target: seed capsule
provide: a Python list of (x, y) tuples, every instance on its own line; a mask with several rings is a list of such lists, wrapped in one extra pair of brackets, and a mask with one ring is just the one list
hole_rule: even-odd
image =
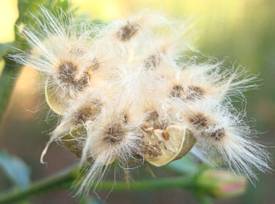
[(158, 129), (154, 130), (152, 135), (145, 137), (144, 142), (145, 147), (144, 154), (145, 160), (151, 164), (158, 167), (165, 165), (172, 161), (180, 158), (189, 152), (197, 140), (192, 136), (192, 133), (185, 128), (180, 127), (175, 125), (171, 125), (164, 130)]
[(57, 114), (62, 115), (65, 111), (67, 105), (67, 101), (74, 98), (78, 94), (82, 92), (86, 88), (89, 86), (89, 82), (92, 74), (93, 69), (98, 69), (99, 65), (97, 61), (93, 60), (91, 66), (80, 76), (82, 77), (77, 77), (77, 67), (70, 62), (66, 62), (62, 64), (58, 67), (59, 71), (58, 75), (58, 80), (64, 87), (61, 88), (55, 80), (57, 80), (50, 77), (47, 80), (45, 84), (45, 95), (46, 101), (50, 108)]
[(81, 125), (78, 126), (74, 128), (64, 136), (61, 139), (62, 144), (67, 148), (74, 154), (78, 157), (81, 157), (83, 146), (82, 142), (81, 141), (81, 137), (86, 137), (86, 130), (83, 125), (79, 126)]
[(64, 111), (65, 113), (66, 103), (66, 99), (60, 97), (57, 93), (56, 88), (54, 88), (48, 85), (49, 83), (47, 79), (45, 86), (45, 99), (47, 103), (51, 110), (55, 112), (56, 114), (63, 115)]

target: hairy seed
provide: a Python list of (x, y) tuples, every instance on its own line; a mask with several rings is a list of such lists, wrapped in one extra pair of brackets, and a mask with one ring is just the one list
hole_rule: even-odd
[(99, 113), (100, 113), (102, 104), (101, 103), (100, 101), (96, 100), (80, 108), (77, 112), (74, 117), (74, 124), (77, 124), (84, 123), (88, 120), (94, 120)]
[(184, 95), (184, 88), (180, 85), (174, 85), (172, 88), (171, 92), (170, 93), (171, 96), (173, 97), (177, 97), (182, 98)]
[(74, 64), (74, 63), (68, 61), (61, 63), (58, 67), (58, 79), (64, 84), (68, 86), (72, 86), (76, 89), (78, 90), (82, 90), (88, 85), (90, 78), (90, 76), (88, 72), (84, 72), (82, 76), (78, 79), (76, 79), (76, 77), (78, 69), (77, 65)]
[(216, 141), (220, 141), (221, 139), (225, 137), (225, 129), (224, 128), (220, 128), (216, 130), (210, 134), (210, 137), (215, 139)]
[(129, 115), (128, 114), (124, 114), (123, 117), (123, 123), (126, 124), (129, 122)]
[(157, 55), (152, 55), (145, 59), (144, 61), (144, 65), (147, 70), (152, 70), (156, 68), (160, 63), (160, 57), (157, 53)]
[(174, 85), (172, 88), (171, 93), (170, 91), (170, 96), (175, 97), (181, 98), (183, 100), (191, 100), (200, 99), (204, 94), (204, 90), (201, 88), (197, 86), (190, 86), (186, 88), (186, 90), (180, 85)]
[(125, 135), (126, 131), (124, 127), (119, 123), (115, 123), (113, 124), (109, 127), (106, 130), (104, 134), (104, 141), (105, 141), (110, 144), (115, 144), (120, 143), (123, 139)]
[(162, 129), (166, 128), (167, 124), (167, 123), (159, 118), (159, 115), (157, 111), (150, 111), (148, 115), (142, 127), (142, 129), (146, 132), (150, 132), (154, 130), (155, 129)]
[(161, 155), (161, 153), (162, 155), (161, 150), (158, 144), (153, 144), (155, 145), (145, 145), (144, 148), (144, 154), (146, 154), (151, 157), (156, 157)]
[(58, 67), (58, 71), (59, 79), (64, 83), (69, 84), (73, 84), (75, 80), (74, 79), (75, 76), (77, 71), (77, 66), (71, 62), (67, 61), (69, 62), (64, 62), (59, 65)]
[(117, 37), (122, 41), (127, 41), (131, 39), (137, 32), (139, 27), (138, 24), (132, 24), (128, 22), (127, 24), (120, 28), (120, 29), (117, 33)]
[(204, 95), (204, 91), (201, 87), (195, 86), (190, 86), (187, 88), (187, 92), (188, 94), (186, 95), (186, 99), (189, 100), (199, 99)]
[(192, 115), (189, 119), (189, 121), (190, 123), (198, 128), (204, 128), (208, 127), (209, 123), (209, 122), (206, 116), (201, 113), (196, 113), (198, 114)]

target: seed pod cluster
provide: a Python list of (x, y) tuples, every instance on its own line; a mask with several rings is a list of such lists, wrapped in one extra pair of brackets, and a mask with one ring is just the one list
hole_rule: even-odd
[(186, 37), (182, 35), (187, 29), (185, 24), (172, 21), (161, 15), (149, 12), (141, 13), (127, 19), (115, 20), (107, 24), (88, 26), (86, 22), (79, 22), (68, 16), (65, 23), (43, 8), (44, 21), (39, 22), (44, 33), (37, 35), (37, 31), (25, 29), (24, 35), (32, 48), (31, 52), (18, 54), (12, 57), (19, 62), (31, 66), (40, 71), (46, 77), (45, 90), (46, 100), (51, 109), (61, 116), (61, 121), (54, 131), (48, 144), (54, 141), (59, 141), (80, 157), (82, 163), (90, 163), (90, 167), (81, 189), (101, 176), (109, 165), (116, 161), (125, 166), (131, 160), (145, 161), (155, 166), (162, 166), (190, 152), (202, 159), (214, 163), (221, 159), (231, 168), (239, 172), (254, 178), (253, 169), (258, 169), (262, 171), (268, 169), (268, 156), (263, 147), (250, 138), (252, 132), (244, 121), (244, 114), (238, 114), (232, 103), (232, 97), (237, 96), (248, 87), (252, 86), (251, 81), (253, 77), (243, 79), (240, 71), (223, 71), (222, 63), (198, 63), (191, 59), (180, 58), (188, 49)]

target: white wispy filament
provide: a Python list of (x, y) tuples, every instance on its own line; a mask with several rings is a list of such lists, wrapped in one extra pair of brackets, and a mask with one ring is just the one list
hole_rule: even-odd
[[(167, 131), (170, 126), (178, 126), (189, 130), (197, 141), (191, 152), (208, 162), (215, 165), (223, 163), (236, 172), (245, 175), (251, 179), (256, 178), (255, 170), (265, 171), (269, 169), (268, 163), (269, 159), (263, 145), (257, 143), (254, 138), (253, 131), (246, 125), (245, 113), (236, 111), (232, 103), (232, 97), (241, 96), (246, 89), (254, 86), (252, 77), (244, 77), (242, 71), (224, 69), (222, 63), (198, 63), (185, 57), (181, 58), (188, 49), (188, 42), (186, 36), (187, 25), (172, 21), (161, 15), (150, 12), (144, 12), (127, 19), (115, 20), (107, 24), (90, 26), (89, 22), (77, 20), (64, 14), (57, 17), (46, 10), (41, 8), (42, 18), (36, 19), (40, 29), (25, 28), (23, 34), (32, 49), (29, 53), (22, 52), (11, 57), (18, 62), (33, 67), (42, 73), (45, 77), (47, 86), (63, 108), (61, 121), (53, 133), (49, 144), (54, 141), (62, 142), (66, 135), (78, 127), (84, 127), (85, 131), (75, 138), (73, 134), (71, 139), (81, 152), (81, 165), (89, 163), (90, 167), (80, 189), (84, 190), (92, 182), (101, 179), (108, 165), (116, 161), (125, 166), (131, 160), (150, 161), (146, 158), (161, 158), (164, 149), (173, 153), (173, 146), (167, 144)], [(49, 99), (50, 106), (54, 106), (54, 102)]]

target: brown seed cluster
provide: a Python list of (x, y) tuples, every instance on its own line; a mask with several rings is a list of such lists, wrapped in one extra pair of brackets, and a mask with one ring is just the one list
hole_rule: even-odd
[(127, 132), (126, 128), (120, 123), (112, 123), (114, 124), (110, 124), (110, 126), (108, 126), (104, 132), (104, 136), (103, 140), (109, 144), (113, 144), (111, 145), (117, 144), (121, 142), (125, 136), (125, 135)]
[(201, 87), (197, 86), (190, 86), (187, 88), (187, 92), (188, 94), (186, 95), (186, 99), (189, 100), (193, 100), (197, 98), (198, 99), (202, 98), (205, 93), (205, 92)]
[(170, 95), (173, 97), (181, 98), (183, 100), (193, 100), (202, 98), (205, 93), (205, 92), (201, 87), (197, 86), (188, 86), (186, 89), (186, 90), (180, 85), (174, 85), (171, 90)]
[(74, 116), (73, 122), (75, 125), (78, 124), (84, 123), (88, 120), (94, 120), (100, 112), (101, 111), (102, 103), (98, 100), (94, 100), (87, 104), (86, 104), (78, 109)]
[(167, 127), (167, 123), (162, 119), (160, 117), (158, 112), (154, 110), (154, 111), (149, 112), (146, 119), (145, 120), (143, 124), (142, 129), (146, 132), (151, 132), (156, 129), (165, 129)]
[(143, 141), (142, 148), (142, 158), (144, 155), (148, 155), (148, 156), (153, 158), (156, 157), (160, 156), (162, 155), (161, 150), (161, 148), (159, 144), (145, 144)]
[(127, 24), (120, 28), (121, 29), (117, 32), (117, 36), (119, 40), (123, 41), (127, 41), (131, 39), (138, 31), (139, 29), (139, 25), (137, 24), (133, 24), (128, 22)]
[(73, 63), (69, 61), (67, 61), (60, 63), (60, 65), (58, 67), (58, 78), (64, 86), (71, 86), (80, 91), (84, 89), (88, 85), (90, 78), (90, 76), (88, 72), (84, 72), (80, 78), (77, 78), (78, 71), (78, 66)]
[(160, 63), (161, 59), (159, 54), (153, 54), (155, 55), (150, 55), (149, 57), (144, 60), (144, 67), (148, 70), (154, 70)]
[(185, 94), (184, 88), (180, 85), (174, 85), (172, 88), (171, 92), (170, 93), (171, 96), (174, 97), (182, 98)]
[(226, 135), (225, 129), (224, 128), (220, 128), (210, 133), (210, 137), (215, 139), (217, 141), (221, 141)]
[(207, 117), (203, 114), (202, 113), (198, 113), (193, 115), (189, 118), (189, 122), (194, 126), (200, 129), (205, 128), (207, 128), (209, 126), (209, 122)]
[(224, 128), (219, 128), (210, 132), (207, 129), (211, 126), (215, 127), (215, 123), (214, 123), (207, 118), (207, 116), (206, 116), (201, 113), (197, 113), (189, 118), (189, 122), (199, 130), (201, 131), (201, 134), (207, 137), (209, 137), (215, 140), (215, 141), (219, 141), (223, 138), (224, 138), (226, 134)]
[(145, 120), (141, 128), (143, 133), (142, 132), (143, 136), (144, 139), (141, 145), (141, 149), (143, 156), (146, 155), (151, 158), (154, 158), (162, 155), (162, 149), (166, 149), (166, 147), (163, 141), (158, 138), (155, 134), (155, 130), (162, 134), (159, 135), (166, 141), (169, 140), (169, 134), (164, 129), (168, 126), (167, 122), (160, 118), (160, 117), (159, 113), (155, 110), (152, 111), (148, 112), (147, 118)]

